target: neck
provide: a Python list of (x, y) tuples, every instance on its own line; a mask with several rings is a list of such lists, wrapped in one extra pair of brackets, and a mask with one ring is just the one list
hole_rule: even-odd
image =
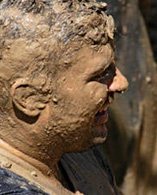
[(58, 149), (58, 145), (57, 140), (53, 141), (52, 136), (49, 135), (45, 129), (45, 125), (49, 119), (47, 116), (49, 112), (48, 108), (44, 109), (44, 113), (40, 114), (40, 116), (35, 124), (29, 124), (22, 121), (24, 120), (19, 120), (15, 117), (15, 113), (11, 110), (10, 117), (5, 116), (4, 121), (7, 119), (7, 121), (6, 122), (2, 122), (0, 126), (0, 130), (1, 146), (10, 152), (24, 160), (40, 170), (45, 174), (43, 175), (47, 175), (47, 169), (49, 173), (49, 169), (51, 169), (55, 176), (57, 172), (55, 170), (58, 162), (62, 155), (62, 154)]
[[(19, 158), (28, 163), (39, 170), (45, 175), (48, 176), (52, 176), (53, 174), (53, 170), (52, 172), (53, 168), (55, 171), (55, 166), (54, 164), (51, 168), (49, 167), (45, 164), (29, 156), (18, 150), (14, 148), (10, 145), (1, 139), (0, 140), (0, 148), (1, 148), (7, 151), (13, 155)], [(51, 175), (50, 173), (51, 171)]]
[(2, 167), (8, 169), (13, 172), (25, 178), (34, 183), (40, 188), (44, 189), (47, 192), (51, 194), (54, 193), (54, 189), (56, 192), (56, 194), (59, 194), (58, 190), (64, 190), (66, 195), (66, 193), (71, 194), (70, 192), (63, 188), (55, 176), (56, 174), (55, 170), (55, 166), (51, 167), (51, 168), (46, 165), (43, 163), (17, 150), (2, 140), (0, 138), (0, 163)]

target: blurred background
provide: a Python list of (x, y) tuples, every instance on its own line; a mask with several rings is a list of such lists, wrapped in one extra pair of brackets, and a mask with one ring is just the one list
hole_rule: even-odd
[(112, 15), (115, 19), (116, 33), (115, 37), (116, 47), (116, 59), (117, 65), (122, 72), (127, 78), (130, 85), (128, 91), (122, 96), (118, 94), (114, 102), (109, 111), (110, 119), (108, 124), (109, 136), (104, 145), (104, 151), (110, 162), (114, 171), (117, 183), (125, 195), (153, 195), (157, 194), (157, 63), (157, 0), (104, 0), (108, 5), (108, 13)]

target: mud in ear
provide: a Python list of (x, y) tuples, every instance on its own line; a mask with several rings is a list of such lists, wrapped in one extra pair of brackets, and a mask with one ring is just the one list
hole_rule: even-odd
[(35, 117), (39, 116), (41, 111), (45, 108), (46, 104), (44, 103), (40, 100), (41, 94), (39, 94), (38, 90), (36, 90), (35, 86), (32, 85), (34, 84), (30, 84), (28, 79), (19, 79), (12, 85), (11, 90), (11, 94), (14, 107), (15, 109), (15, 107), (21, 112), (29, 117)]

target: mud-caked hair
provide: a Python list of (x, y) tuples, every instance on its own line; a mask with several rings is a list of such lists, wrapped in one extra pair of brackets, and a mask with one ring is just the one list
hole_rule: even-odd
[[(0, 24), (4, 27), (5, 36), (9, 36), (12, 38), (16, 38), (19, 36), (27, 36), (32, 38), (35, 37), (35, 32), (22, 29), (22, 24), (20, 24), (20, 17), (24, 17), (22, 16), (29, 13), (37, 14), (43, 17), (41, 23), (47, 24), (51, 33), (51, 38), (55, 38), (65, 44), (71, 41), (78, 40), (82, 41), (83, 40), (89, 44), (106, 44), (108, 41), (113, 39), (114, 25), (113, 20), (111, 16), (107, 16), (105, 12), (107, 8), (106, 3), (98, 3), (94, 0), (5, 0), (1, 1), (0, 10)], [(6, 12), (11, 8), (17, 8), (22, 14), (18, 17), (9, 17)]]

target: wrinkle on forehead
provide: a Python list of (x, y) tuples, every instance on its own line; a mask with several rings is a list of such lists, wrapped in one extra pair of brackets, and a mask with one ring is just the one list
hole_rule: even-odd
[(95, 51), (95, 50), (88, 46), (86, 46), (78, 51), (77, 56), (75, 54), (73, 57), (73, 70), (80, 71), (78, 72), (83, 72), (87, 75), (89, 75), (93, 73), (93, 72), (102, 71), (108, 67), (114, 60), (114, 53), (112, 47), (108, 44), (103, 46), (98, 50), (100, 51)]

